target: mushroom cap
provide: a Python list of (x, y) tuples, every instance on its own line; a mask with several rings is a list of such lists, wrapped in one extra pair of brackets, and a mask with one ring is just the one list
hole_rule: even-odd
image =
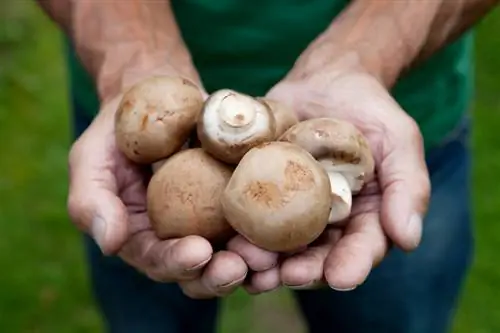
[(268, 142), (275, 139), (275, 120), (271, 111), (267, 106), (250, 96), (227, 89), (223, 89), (213, 93), (206, 101), (198, 119), (197, 126), (197, 133), (203, 149), (221, 161), (232, 164), (238, 163), (245, 153), (253, 147), (265, 142)]
[(335, 172), (343, 174), (348, 181), (352, 192), (355, 193), (361, 190), (362, 186), (374, 177), (374, 160), (367, 141), (363, 135), (355, 126), (348, 122), (330, 118), (315, 118), (300, 122), (287, 130), (279, 139), (281, 141), (291, 142), (303, 148), (319, 161), (328, 172)]
[(317, 161), (307, 152), (298, 146), (285, 142), (270, 142), (253, 148), (243, 157), (234, 172), (221, 198), (222, 207), (227, 220), (235, 230), (257, 246), (270, 251), (283, 252), (293, 251), (311, 243), (321, 234), (327, 225), (331, 202), (329, 180), (325, 171)]
[(297, 116), (291, 107), (281, 102), (271, 99), (264, 97), (260, 97), (256, 99), (266, 105), (272, 112), (274, 116), (275, 120), (275, 134), (276, 138), (280, 137), (284, 132), (292, 126), (298, 123), (299, 121)]
[(196, 125), (196, 119), (203, 105), (203, 97), (199, 88), (193, 83), (183, 78), (167, 76), (156, 76), (144, 80), (135, 85), (125, 93), (115, 115), (115, 135), (118, 148), (132, 161), (143, 164), (149, 164), (169, 156), (180, 149), (185, 142)]
[(232, 174), (230, 167), (216, 160), (199, 148), (182, 150), (170, 157), (156, 170), (149, 183), (147, 191), (147, 204), (148, 214), (153, 228), (159, 238), (164, 239), (180, 237), (191, 235), (198, 235), (213, 241), (227, 240), (234, 232), (224, 217), (220, 200), (221, 195)]

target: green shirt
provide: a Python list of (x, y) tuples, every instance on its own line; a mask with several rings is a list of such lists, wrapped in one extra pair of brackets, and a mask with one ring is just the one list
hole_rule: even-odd
[[(222, 88), (230, 88), (256, 96), (263, 95), (290, 70), (297, 58), (307, 45), (323, 31), (347, 4), (348, 0), (256, 0), (252, 1), (230, 0), (185, 0), (172, 2), (176, 17), (186, 43), (190, 50), (207, 92)], [(392, 91), (393, 95), (402, 106), (418, 123), (424, 136), (426, 148), (436, 145), (457, 126), (468, 109), (472, 95), (472, 36), (470, 32), (440, 52), (401, 79)], [(98, 111), (98, 101), (93, 83), (70, 49), (69, 56), (70, 71), (75, 102), (82, 106), (92, 116)]]

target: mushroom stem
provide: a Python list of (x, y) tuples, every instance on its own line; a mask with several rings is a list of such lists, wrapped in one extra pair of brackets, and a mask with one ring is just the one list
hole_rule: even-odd
[(244, 129), (255, 123), (256, 113), (252, 104), (247, 103), (244, 99), (238, 98), (237, 94), (229, 92), (220, 102), (218, 112), (221, 127), (225, 130), (232, 131)]
[(333, 224), (341, 221), (346, 219), (350, 215), (352, 203), (352, 194), (349, 182), (347, 178), (343, 174), (338, 172), (334, 172), (326, 170), (330, 181), (331, 191), (331, 209), (328, 221), (329, 224)]
[(349, 187), (353, 194), (357, 194), (361, 190), (363, 186), (364, 173), (361, 166), (354, 165), (341, 162), (334, 159), (318, 159), (319, 162), (327, 172), (331, 173), (335, 172), (341, 174), (345, 178), (349, 185)]
[(374, 160), (366, 138), (353, 124), (343, 121), (330, 118), (313, 118), (296, 124), (290, 127), (278, 140), (294, 143), (307, 151), (318, 161), (329, 176), (331, 191), (331, 208), (329, 222), (334, 223), (344, 220), (349, 216), (352, 208), (352, 196), (360, 192), (365, 183), (371, 180), (374, 174)]

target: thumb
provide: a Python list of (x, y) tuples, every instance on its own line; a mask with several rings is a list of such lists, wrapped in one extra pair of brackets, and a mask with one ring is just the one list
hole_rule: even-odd
[(378, 174), (382, 192), (381, 222), (386, 233), (397, 246), (404, 250), (411, 251), (419, 245), (422, 235), (423, 219), (428, 207), (431, 186), (428, 172), (425, 161), (422, 136), (417, 125), (411, 119), (407, 126), (399, 126), (393, 137), (389, 137), (385, 148), (384, 157), (378, 170)]
[(84, 232), (88, 233), (96, 242), (104, 254), (112, 254), (118, 251), (126, 240), (128, 235), (128, 214), (126, 208), (116, 193), (116, 181), (113, 172), (100, 165), (100, 161), (104, 162), (108, 159), (103, 156), (104, 152), (96, 151), (95, 146), (89, 147), (84, 138), (82, 142), (75, 143), (70, 153), (69, 164), (70, 185), (67, 204), (70, 217), (75, 224)]

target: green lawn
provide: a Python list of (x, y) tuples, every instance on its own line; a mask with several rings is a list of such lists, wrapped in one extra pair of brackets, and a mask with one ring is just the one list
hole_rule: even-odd
[[(101, 324), (90, 295), (79, 235), (68, 221), (65, 209), (65, 199), (67, 188), (66, 156), (70, 143), (66, 75), (61, 54), (60, 36), (55, 28), (30, 1), (12, 1), (0, 3), (0, 85), (0, 141), (3, 146), (0, 161), (0, 214), (3, 232), (0, 244), (0, 262), (4, 268), (0, 276), (0, 332), (11, 333), (35, 332), (40, 333), (57, 333), (100, 332)], [(500, 126), (500, 13), (498, 11), (479, 27), (477, 47), (478, 72), (477, 79), (478, 92), (475, 113), (475, 180), (474, 184), (477, 243), (476, 261), (461, 303), (455, 333), (479, 333), (500, 332), (500, 266), (497, 261), (500, 248), (500, 224), (496, 224), (500, 217), (500, 187), (494, 185), (500, 165), (500, 137), (496, 137)], [(259, 311), (259, 327), (255, 327), (249, 318), (254, 310), (252, 303), (243, 293), (237, 293), (226, 302), (223, 309), (220, 332), (267, 332), (280, 331), (279, 325), (297, 320), (297, 316), (290, 316), (294, 306), (284, 291), (279, 298), (273, 295), (260, 297), (270, 302), (264, 310)], [(283, 305), (281, 311), (273, 312), (273, 303)]]

